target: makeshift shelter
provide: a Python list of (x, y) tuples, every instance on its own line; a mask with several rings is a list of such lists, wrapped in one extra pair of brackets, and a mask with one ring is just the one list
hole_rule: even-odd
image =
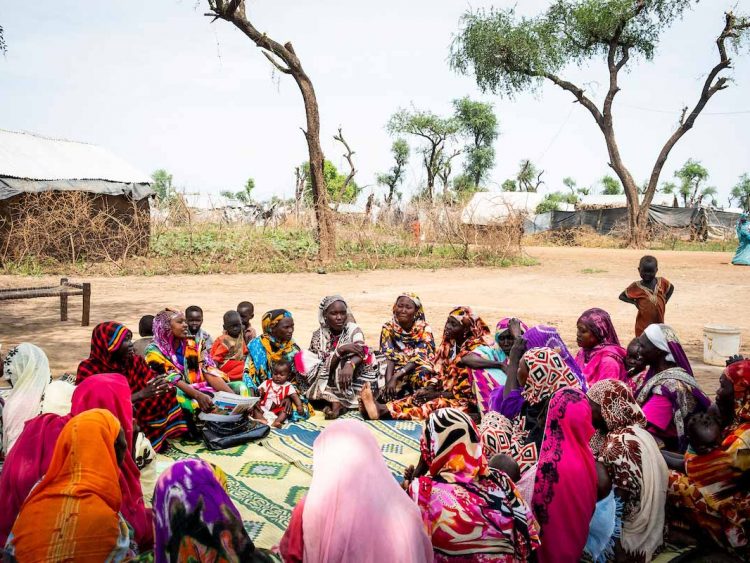
[(30, 255), (63, 259), (115, 259), (127, 254), (143, 252), (148, 249), (150, 230), (150, 211), (149, 196), (153, 195), (150, 178), (104, 148), (85, 143), (47, 138), (34, 134), (0, 130), (0, 258), (20, 258)]

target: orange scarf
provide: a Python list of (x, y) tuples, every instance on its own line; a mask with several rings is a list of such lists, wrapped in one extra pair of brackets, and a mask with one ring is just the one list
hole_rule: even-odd
[(114, 444), (121, 427), (116, 418), (105, 409), (92, 409), (74, 417), (65, 425), (58, 439), (47, 473), (29, 495), (24, 504), (12, 530), (12, 550), (19, 561), (52, 561), (101, 562), (111, 557), (123, 536), (119, 512), (122, 500), (119, 484), (119, 471), (114, 448)]

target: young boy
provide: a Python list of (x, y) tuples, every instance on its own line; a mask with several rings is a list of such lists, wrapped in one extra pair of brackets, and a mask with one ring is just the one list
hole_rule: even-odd
[(206, 331), (202, 329), (203, 319), (203, 312), (202, 308), (196, 305), (191, 305), (186, 310), (185, 315), (188, 326), (188, 330), (189, 336), (195, 340), (199, 350), (210, 350), (213, 345), (213, 338)]
[(153, 325), (154, 315), (144, 315), (139, 322), (139, 334), (141, 338), (135, 341), (133, 344), (134, 353), (142, 357), (145, 357), (145, 350), (153, 340)]
[(248, 301), (243, 301), (237, 305), (237, 311), (241, 317), (245, 341), (247, 344), (257, 336), (256, 332), (251, 325), (250, 322), (254, 317), (254, 305)]
[(285, 403), (287, 398), (293, 403), (299, 416), (305, 416), (306, 412), (303, 404), (295, 387), (289, 380), (291, 376), (291, 363), (283, 360), (272, 364), (272, 378), (263, 382), (259, 387), (260, 400), (258, 404), (260, 413), (256, 412), (255, 418), (264, 422), (269, 421), (274, 428), (281, 428), (288, 416)]
[(633, 282), (620, 296), (620, 300), (635, 305), (638, 310), (635, 327), (635, 336), (639, 337), (650, 324), (664, 323), (666, 305), (673, 293), (675, 287), (665, 278), (657, 277), (658, 263), (655, 257), (647, 255), (642, 257), (640, 261), (638, 271), (641, 277), (640, 281)]
[(211, 350), (211, 356), (215, 362), (217, 367), (227, 375), (231, 381), (241, 381), (245, 362), (248, 351), (243, 334), (243, 326), (239, 313), (233, 310), (225, 313), (223, 317), (223, 334), (215, 340)]

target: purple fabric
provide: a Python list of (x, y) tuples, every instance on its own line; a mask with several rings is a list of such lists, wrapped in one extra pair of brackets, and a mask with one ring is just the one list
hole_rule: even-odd
[(520, 387), (510, 391), (507, 397), (503, 397), (503, 386), (493, 390), (490, 396), (490, 410), (498, 412), (509, 419), (515, 418), (520, 412), (524, 402)]
[(598, 350), (607, 346), (616, 346), (621, 347), (620, 342), (610, 316), (604, 309), (593, 308), (585, 311), (579, 318), (577, 322), (585, 325), (599, 341), (598, 345), (589, 350), (583, 350), (586, 361), (589, 361), (592, 354)]
[(527, 349), (544, 348), (546, 347), (558, 350), (560, 355), (570, 369), (581, 383), (584, 392), (587, 390), (586, 381), (583, 375), (582, 370), (560, 336), (557, 330), (551, 326), (539, 325), (528, 330), (524, 335), (527, 345)]

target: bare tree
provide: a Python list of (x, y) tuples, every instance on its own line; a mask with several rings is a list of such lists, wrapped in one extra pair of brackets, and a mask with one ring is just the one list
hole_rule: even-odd
[(346, 151), (343, 155), (350, 167), (350, 171), (343, 183), (335, 200), (335, 205), (336, 211), (338, 211), (338, 207), (341, 201), (341, 196), (346, 193), (347, 189), (351, 183), (357, 171), (354, 165), (353, 160), (354, 151), (352, 151), (348, 143), (343, 136), (341, 126), (338, 129), (338, 134), (333, 136), (334, 140), (340, 142), (344, 147)]
[(291, 42), (282, 44), (272, 39), (265, 33), (261, 33), (246, 16), (246, 0), (207, 0), (211, 13), (205, 14), (215, 19), (222, 19), (233, 24), (262, 50), (263, 54), (279, 72), (292, 76), (299, 88), (304, 102), (307, 129), (303, 131), (308, 145), (312, 191), (317, 222), (317, 232), (319, 244), (319, 258), (323, 263), (335, 260), (336, 248), (335, 225), (328, 203), (327, 193), (323, 171), (324, 158), (320, 142), (320, 120), (318, 104), (312, 82), (304, 70)]
[(295, 168), (295, 213), (297, 222), (299, 222), (300, 207), (303, 200), (304, 193), (307, 177), (304, 170), (300, 165)]

